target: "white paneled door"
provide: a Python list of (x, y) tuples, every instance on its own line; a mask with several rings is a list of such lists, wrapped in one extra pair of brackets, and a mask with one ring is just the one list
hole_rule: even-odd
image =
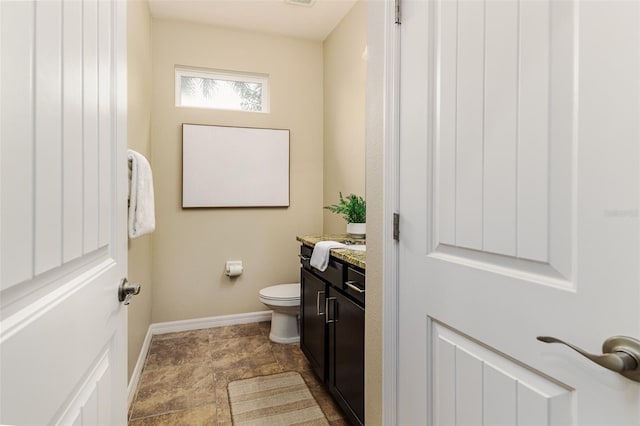
[(127, 189), (126, 126), (126, 3), (117, 1), (79, 0), (0, 1), (1, 194), (0, 239), (0, 424), (25, 425), (65, 424), (84, 425), (107, 425), (126, 424), (126, 311), (118, 301), (117, 290), (126, 272), (126, 207)]
[(398, 425), (640, 425), (640, 384), (596, 364), (563, 345), (542, 343), (535, 338), (545, 335), (563, 339), (596, 354), (602, 354), (602, 343), (615, 334), (640, 338), (640, 1), (468, 0), (402, 1), (400, 103), (400, 184)]

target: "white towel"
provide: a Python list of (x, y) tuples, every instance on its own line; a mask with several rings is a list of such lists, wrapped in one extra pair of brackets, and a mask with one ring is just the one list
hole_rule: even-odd
[(142, 235), (153, 232), (155, 228), (154, 197), (152, 171), (147, 159), (142, 155), (132, 150), (128, 150), (129, 178), (129, 197), (128, 228), (129, 238), (136, 238)]
[(330, 254), (330, 250), (333, 248), (346, 248), (346, 245), (338, 242), (332, 241), (322, 241), (315, 244), (310, 261), (310, 265), (315, 268), (321, 271), (325, 271), (328, 265)]

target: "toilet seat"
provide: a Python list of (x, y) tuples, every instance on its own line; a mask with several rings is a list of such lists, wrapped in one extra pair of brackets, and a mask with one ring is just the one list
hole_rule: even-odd
[(294, 284), (284, 284), (272, 286), (264, 288), (259, 291), (259, 296), (261, 300), (273, 305), (280, 306), (292, 306), (299, 305), (300, 299), (300, 286), (299, 282)]

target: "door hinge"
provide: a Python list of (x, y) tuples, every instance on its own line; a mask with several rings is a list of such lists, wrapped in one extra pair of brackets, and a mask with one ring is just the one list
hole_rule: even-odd
[(393, 238), (394, 240), (399, 241), (399, 214), (397, 213), (393, 213), (393, 228), (392, 226)]
[(397, 24), (401, 24), (401, 0), (395, 0), (395, 23)]

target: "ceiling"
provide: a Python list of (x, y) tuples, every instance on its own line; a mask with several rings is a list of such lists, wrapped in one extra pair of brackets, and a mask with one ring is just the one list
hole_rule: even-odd
[(148, 0), (151, 14), (154, 18), (188, 21), (213, 25), (315, 40), (324, 40), (348, 12), (357, 0), (314, 0), (310, 6), (304, 5), (292, 4), (292, 0)]

